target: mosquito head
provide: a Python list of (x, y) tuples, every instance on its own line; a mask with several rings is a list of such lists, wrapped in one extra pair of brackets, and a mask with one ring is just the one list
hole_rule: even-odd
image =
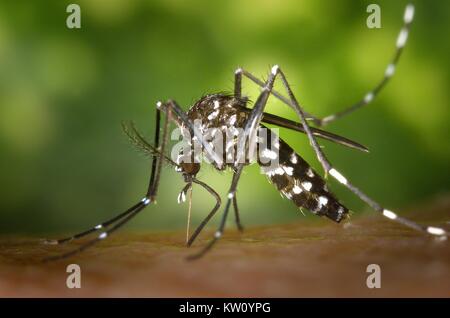
[(185, 182), (191, 182), (193, 177), (195, 177), (198, 172), (199, 172), (200, 168), (200, 163), (188, 163), (182, 162), (178, 165), (177, 170), (178, 172), (182, 173)]

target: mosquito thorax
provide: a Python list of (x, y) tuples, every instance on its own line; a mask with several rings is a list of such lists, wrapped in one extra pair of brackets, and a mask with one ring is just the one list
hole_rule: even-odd
[[(219, 164), (210, 158), (208, 162), (212, 163), (215, 168), (219, 170), (223, 170), (228, 166), (234, 166), (234, 152), (229, 150), (236, 145), (236, 140), (244, 126), (248, 115), (242, 108), (245, 108), (248, 101), (247, 98), (238, 97), (232, 94), (220, 93), (216, 93), (203, 96), (191, 107), (187, 113), (188, 118), (196, 125), (207, 140), (217, 140), (219, 134), (223, 141), (223, 147), (221, 151), (217, 152), (226, 164)], [(206, 152), (202, 153), (207, 156)]]
[(239, 110), (240, 107), (245, 107), (248, 100), (245, 98), (240, 98), (231, 94), (219, 93), (214, 94), (205, 95), (192, 106), (187, 113), (189, 119), (193, 122), (200, 121), (203, 129), (214, 128), (219, 128), (242, 127), (244, 124), (247, 116), (245, 112)]

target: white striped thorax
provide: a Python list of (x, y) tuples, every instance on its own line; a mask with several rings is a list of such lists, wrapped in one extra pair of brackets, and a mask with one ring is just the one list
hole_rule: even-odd
[(212, 111), (208, 116), (208, 120), (212, 120), (216, 118), (218, 116), (219, 112), (218, 108), (217, 110)]
[(231, 115), (229, 121), (230, 128), (235, 128), (234, 126), (236, 122), (237, 118), (237, 115), (235, 114), (233, 115)]
[[(228, 167), (233, 167), (238, 163), (250, 164), (257, 162), (265, 164), (270, 164), (275, 169), (277, 168), (278, 152), (279, 144), (277, 140), (272, 140), (272, 147), (264, 148), (259, 147), (259, 139), (266, 140), (267, 133), (264, 131), (269, 128), (263, 127), (258, 127), (256, 134), (245, 134), (244, 127), (248, 117), (248, 113), (239, 111), (239, 107), (246, 107), (247, 100), (244, 98), (238, 98), (233, 95), (219, 94), (211, 94), (203, 97), (193, 105), (187, 113), (188, 118), (201, 133), (203, 142), (209, 145), (210, 151), (205, 149), (197, 136), (190, 136), (190, 131), (182, 128), (181, 133), (176, 134), (172, 133), (172, 140), (179, 140), (181, 134), (182, 140), (172, 148), (171, 156), (172, 160), (178, 164), (188, 162), (194, 158), (196, 163), (203, 161), (214, 166), (217, 170), (223, 170)], [(241, 142), (244, 146), (244, 152), (239, 152)], [(219, 164), (217, 160), (218, 157), (224, 164)], [(287, 173), (291, 173), (291, 170), (288, 166)], [(183, 169), (177, 168), (179, 170), (184, 173)]]

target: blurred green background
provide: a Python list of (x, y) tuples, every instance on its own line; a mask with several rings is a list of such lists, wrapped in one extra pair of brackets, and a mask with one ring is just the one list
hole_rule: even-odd
[[(122, 120), (134, 120), (142, 132), (152, 138), (155, 101), (174, 98), (186, 109), (203, 94), (232, 89), (234, 69), (241, 65), (263, 79), (273, 64), (279, 64), (287, 75), (299, 100), (312, 114), (325, 115), (340, 110), (360, 98), (380, 80), (393, 53), (406, 1), (376, 1), (381, 7), (382, 29), (366, 28), (366, 7), (372, 1), (294, 1), (184, 1), (92, 0), (80, 1), (82, 26), (80, 30), (66, 28), (66, 7), (71, 1), (53, 1), (1, 1), (0, 9), (0, 233), (44, 233), (82, 230), (120, 212), (141, 198), (146, 191), (150, 161), (131, 146), (119, 127)], [(368, 155), (323, 141), (326, 152), (338, 168), (371, 196), (393, 209), (412, 205), (448, 191), (450, 183), (449, 105), (450, 63), (450, 1), (415, 1), (416, 17), (406, 49), (392, 81), (371, 106), (331, 125), (327, 129), (365, 144), (371, 151)], [(313, 216), (302, 216), (292, 203), (282, 198), (255, 166), (245, 169), (238, 195), (244, 225), (300, 221), (329, 222)], [(157, 205), (148, 208), (129, 226), (135, 230), (185, 228), (187, 204), (177, 205), (176, 198), (183, 185), (182, 177), (167, 167), (163, 174)], [(319, 167), (304, 135), (281, 130), (281, 135), (315, 167)], [(206, 181), (223, 195), (228, 187), (231, 173), (219, 173), (204, 165), (198, 179)], [(194, 188), (194, 222), (198, 222), (212, 207), (213, 201), (201, 188)], [(332, 182), (331, 187), (352, 210), (362, 214), (369, 209), (349, 192)], [(272, 98), (269, 111), (294, 119), (293, 112)], [(254, 101), (259, 90), (245, 81), (244, 90)]]

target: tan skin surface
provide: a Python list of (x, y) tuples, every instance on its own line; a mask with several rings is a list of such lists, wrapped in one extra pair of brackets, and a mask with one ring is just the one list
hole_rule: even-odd
[[(212, 232), (203, 233), (191, 249), (184, 247), (185, 232), (133, 234), (122, 232), (109, 238), (92, 248), (72, 258), (48, 264), (38, 263), (42, 257), (68, 250), (77, 245), (49, 246), (37, 244), (37, 239), (17, 238), (1, 238), (0, 243), (0, 296), (34, 296), (87, 297), (106, 296), (183, 297), (187, 296), (208, 297), (274, 297), (349, 296), (362, 297), (439, 296), (450, 297), (450, 241), (438, 241), (434, 238), (417, 233), (380, 217), (373, 215), (354, 218), (347, 226), (337, 225), (325, 220), (317, 222), (299, 221), (293, 224), (248, 228), (243, 235), (232, 229), (232, 221), (222, 240), (213, 251), (200, 260), (188, 262), (184, 258), (204, 244)], [(413, 219), (425, 224), (445, 225), (450, 219), (450, 197), (441, 197), (415, 208), (413, 213), (407, 214)], [(80, 264), (82, 272), (81, 289), (67, 289), (66, 284), (66, 266), (72, 263)], [(381, 289), (367, 289), (366, 284), (366, 266), (372, 263), (381, 265)]]

